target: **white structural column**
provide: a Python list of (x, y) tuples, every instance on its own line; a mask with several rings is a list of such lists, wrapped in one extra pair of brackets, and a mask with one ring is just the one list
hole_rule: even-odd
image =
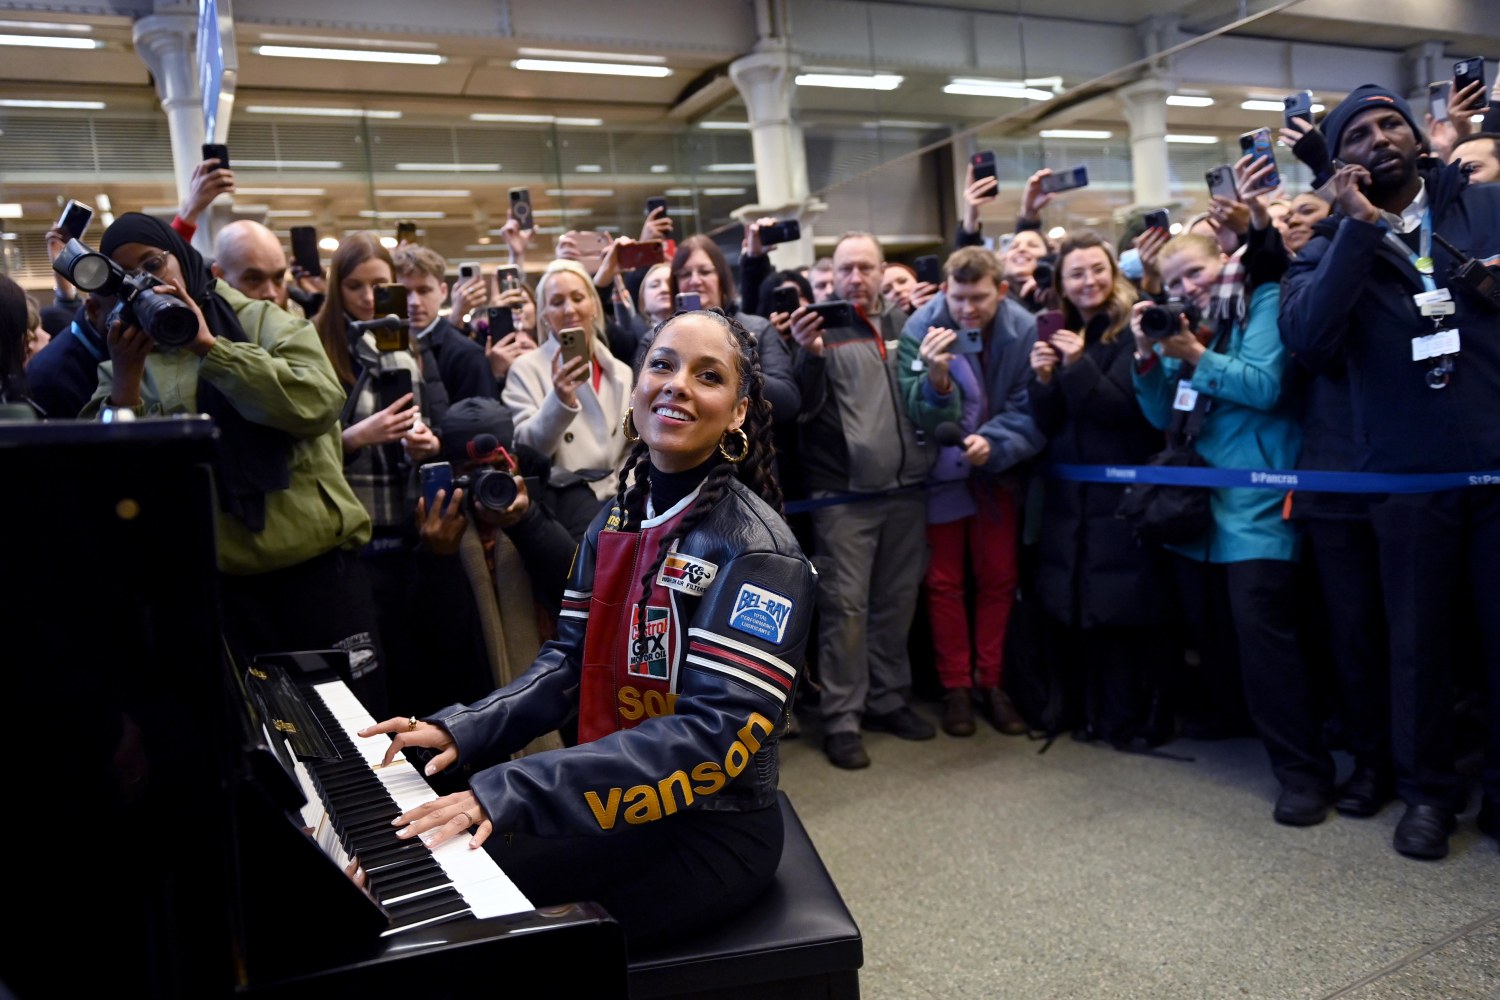
[[(187, 194), (193, 170), (200, 161), (205, 126), (197, 79), (197, 67), (193, 56), (198, 23), (192, 14), (152, 14), (136, 21), (133, 30), (133, 44), (155, 78), (158, 95), (167, 116), (179, 204)], [(202, 250), (212, 235), (205, 225), (193, 242)]]
[(747, 106), (758, 190), (757, 205), (768, 214), (796, 215), (800, 221), (802, 239), (774, 248), (771, 258), (778, 269), (812, 265), (814, 258), (809, 200), (809, 188), (804, 137), (792, 114), (792, 100), (799, 60), (781, 39), (762, 39), (753, 52), (732, 62), (729, 68), (731, 78)]
[(1176, 82), (1164, 76), (1150, 76), (1121, 88), (1119, 92), (1130, 129), (1134, 198), (1137, 206), (1162, 207), (1171, 203), (1171, 192), (1167, 142), (1166, 99), (1173, 91)]

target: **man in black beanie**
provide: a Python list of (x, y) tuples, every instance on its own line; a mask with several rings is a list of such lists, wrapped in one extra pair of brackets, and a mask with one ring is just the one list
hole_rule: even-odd
[(1328, 189), (1335, 208), (1290, 266), (1282, 292), (1281, 333), (1291, 353), (1317, 372), (1348, 372), (1360, 469), (1371, 473), (1441, 474), (1429, 492), (1376, 494), (1368, 498), (1390, 628), (1392, 753), (1398, 793), (1407, 806), (1392, 838), (1396, 851), (1414, 858), (1446, 857), (1458, 814), (1466, 809), (1470, 792), (1456, 765), (1454, 703), (1465, 655), (1460, 639), (1476, 618), (1483, 634), (1482, 668), (1490, 698), (1479, 828), (1500, 842), (1500, 485), (1474, 473), (1500, 469), (1500, 308), (1457, 276), (1463, 262), (1500, 259), (1500, 186), (1470, 186), (1458, 165), (1421, 166), (1425, 141), (1405, 100), (1387, 88), (1367, 84), (1354, 91), (1322, 122), (1335, 167)]

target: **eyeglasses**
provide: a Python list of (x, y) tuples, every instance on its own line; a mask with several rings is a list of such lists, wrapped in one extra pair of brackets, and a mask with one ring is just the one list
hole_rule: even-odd
[(164, 268), (167, 261), (170, 256), (170, 252), (162, 251), (143, 259), (132, 272), (144, 272), (157, 276)]

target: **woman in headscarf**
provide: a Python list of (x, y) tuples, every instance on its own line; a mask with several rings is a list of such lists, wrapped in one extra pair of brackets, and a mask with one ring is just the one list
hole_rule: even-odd
[(149, 295), (176, 301), (196, 318), (197, 334), (181, 347), (166, 347), (135, 322), (110, 320), (107, 335), (110, 360), (100, 366), (100, 384), (84, 415), (107, 408), (132, 410), (138, 417), (201, 413), (212, 417), (218, 430), (216, 538), (226, 633), (242, 654), (336, 647), (350, 652), (353, 687), (365, 703), (384, 704), (384, 684), (367, 583), (354, 553), (370, 536), (370, 520), (344, 479), (338, 418), (345, 394), (311, 325), (264, 301), (249, 299), (212, 276), (204, 259), (164, 222), (144, 214), (122, 214), (105, 232), (99, 249), (129, 274), (153, 278), (159, 284), (134, 296), (131, 320), (145, 312), (141, 300)]

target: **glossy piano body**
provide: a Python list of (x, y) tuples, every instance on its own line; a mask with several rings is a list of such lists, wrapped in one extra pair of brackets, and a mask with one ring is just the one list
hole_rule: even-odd
[(0, 685), (16, 768), (4, 845), (13, 859), (35, 858), (37, 892), (9, 904), (7, 941), (0, 953), (0, 984), (21, 1000), (65, 995), (175, 998), (347, 996), (363, 990), (414, 997), (470, 996), (509, 983), (544, 981), (551, 995), (623, 996), (626, 962), (619, 927), (591, 904), (448, 922), (382, 938), (389, 917), (301, 829), (300, 796), (255, 718), (223, 640), (213, 553), (212, 428), (205, 419), (171, 419), (109, 425), (77, 422), (0, 425), (0, 567), (7, 575), (0, 615), (6, 642)]

